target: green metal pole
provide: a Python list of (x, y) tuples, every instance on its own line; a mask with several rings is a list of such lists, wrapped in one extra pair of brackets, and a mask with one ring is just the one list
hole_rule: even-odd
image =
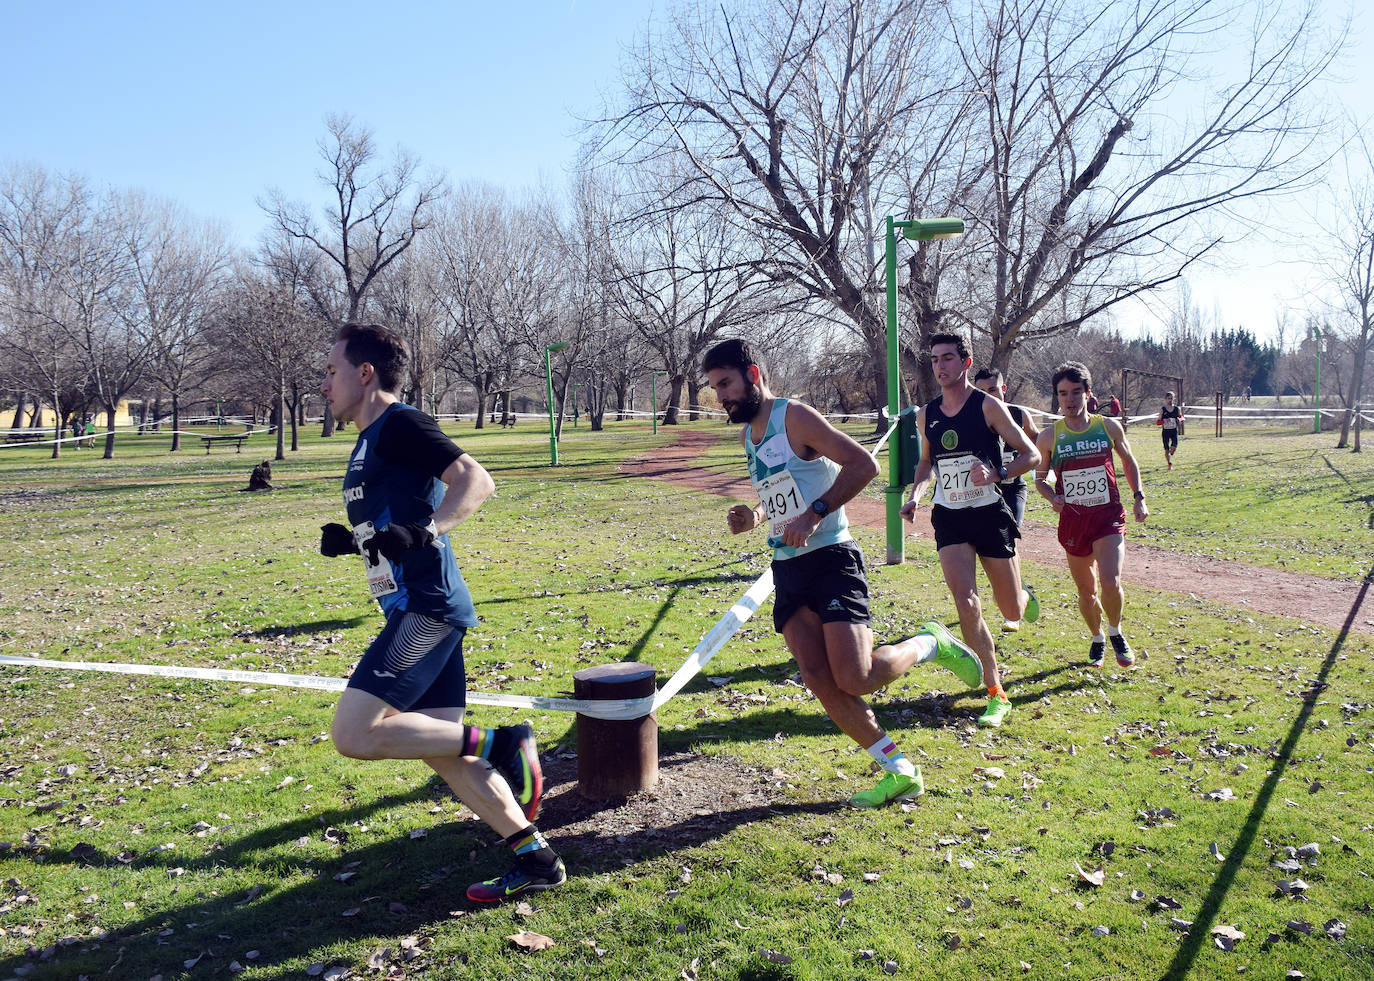
[[(896, 247), (894, 220), (889, 215), (886, 220), (885, 251), (887, 342), (887, 384), (889, 425), (896, 420), (899, 413), (899, 354), (897, 318)], [(886, 562), (890, 565), (902, 564), (904, 560), (904, 547), (905, 533), (900, 513), (902, 488), (899, 482), (899, 463), (896, 441), (888, 441), (889, 483), (885, 490), (887, 547)]]
[(551, 378), (551, 360), (550, 347), (545, 345), (546, 373), (546, 397), (548, 409), (549, 428), (550, 466), (556, 466), (558, 462), (557, 444), (555, 437), (553, 406), (553, 398)]

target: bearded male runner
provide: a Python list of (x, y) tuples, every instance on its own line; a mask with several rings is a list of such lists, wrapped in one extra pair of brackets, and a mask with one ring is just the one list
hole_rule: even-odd
[(712, 347), (703, 358), (703, 372), (732, 423), (744, 423), (740, 438), (760, 504), (732, 506), (727, 516), (728, 529), (736, 535), (767, 523), (775, 588), (773, 619), (799, 669), (803, 681), (838, 727), (872, 756), (885, 773), (875, 788), (852, 796), (851, 805), (867, 809), (924, 792), (921, 774), (879, 724), (863, 697), (897, 680), (915, 663), (934, 659), (971, 687), (982, 683), (979, 660), (939, 622), (926, 623), (916, 636), (874, 650), (864, 558), (849, 532), (844, 506), (878, 474), (877, 464), (862, 446), (830, 425), (812, 406), (772, 394), (760, 358), (746, 341), (732, 339)]
[(336, 708), (330, 738), (341, 755), (359, 759), (421, 759), (438, 774), (466, 806), (504, 838), (513, 853), (513, 868), (501, 877), (469, 886), (468, 899), (490, 903), (528, 891), (554, 888), (567, 880), (563, 863), (533, 824), (542, 794), (542, 773), (529, 725), (488, 729), (462, 723), (467, 690), (461, 642), (467, 629), (477, 624), (473, 604), (456, 562), (448, 533), (478, 509), (495, 488), (488, 472), (442, 433), (434, 419), (397, 399), (409, 352), (400, 336), (380, 325), (346, 324), (329, 353), (321, 390), (336, 419), (356, 422), (358, 437), (343, 481), (343, 497), (350, 526), (330, 522), (322, 528), (320, 551), (327, 556), (361, 554), (369, 589), (387, 617), (385, 627), (355, 667)]

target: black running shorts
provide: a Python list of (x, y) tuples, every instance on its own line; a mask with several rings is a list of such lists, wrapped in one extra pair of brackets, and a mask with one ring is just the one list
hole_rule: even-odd
[(998, 485), (999, 491), (1012, 514), (1017, 528), (1019, 529), (1023, 521), (1027, 491), (1027, 485), (1024, 481), (1010, 484), (1002, 483)]
[(823, 622), (870, 623), (868, 586), (862, 553), (853, 540), (831, 545), (785, 560), (775, 560), (772, 564), (775, 589), (773, 616), (775, 630), (781, 633), (788, 620), (803, 607), (812, 609)]
[(423, 709), (463, 707), (466, 701), (465, 670), (461, 647), (465, 629), (420, 613), (401, 611), (392, 614), (383, 630), (362, 657), (349, 678), (348, 687), (360, 689), (381, 699), (399, 711), (417, 711)]
[(1016, 555), (1016, 540), (1020, 538), (1020, 533), (1013, 515), (1003, 500), (994, 504), (974, 508), (952, 509), (936, 504), (932, 510), (932, 521), (938, 550), (950, 545), (970, 544), (979, 557), (1009, 559)]

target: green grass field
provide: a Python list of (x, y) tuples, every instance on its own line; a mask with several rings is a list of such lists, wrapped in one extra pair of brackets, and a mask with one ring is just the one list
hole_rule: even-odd
[[(570, 883), (521, 905), (479, 908), (463, 899), (465, 885), (505, 866), (494, 837), (413, 762), (359, 762), (338, 757), (326, 739), (334, 696), (284, 688), (0, 667), (0, 979), (397, 977), (430, 979), (1035, 977), (1058, 978), (1285, 977), (1366, 979), (1374, 974), (1374, 705), (1367, 696), (1373, 641), (1172, 593), (1132, 588), (1128, 615), (1142, 662), (1131, 672), (1083, 668), (1084, 633), (1065, 571), (1035, 566), (1045, 617), (1001, 646), (1013, 716), (995, 733), (971, 725), (985, 699), (934, 667), (918, 667), (872, 702), (890, 733), (924, 771), (928, 793), (911, 806), (856, 813), (842, 802), (875, 779), (867, 754), (841, 737), (802, 689), (764, 608), (659, 717), (661, 749), (731, 773), (769, 799), (765, 807), (723, 796), (703, 814), (655, 828), (607, 814), (617, 838), (548, 829), (569, 864)], [(281, 489), (265, 496), (237, 493), (271, 445), (168, 455), (168, 439), (122, 440), (111, 462), (85, 450), (52, 462), (40, 448), (0, 450), (1, 654), (342, 675), (381, 625), (354, 562), (317, 555), (318, 525), (341, 518), (340, 481), (353, 436), (307, 442), (273, 470)], [(656, 443), (642, 422), (599, 433), (568, 428), (553, 472), (545, 435), (451, 427), (456, 439), (495, 474), (499, 492), (454, 538), (482, 620), (465, 644), (472, 690), (563, 695), (581, 666), (630, 659), (653, 662), (664, 679), (765, 565), (761, 541), (725, 535), (723, 499), (617, 475), (614, 464)], [(1136, 436), (1154, 514), (1140, 541), (1357, 581), (1374, 561), (1369, 458), (1331, 450), (1331, 434), (1184, 440), (1175, 470), (1164, 472), (1154, 432)], [(879, 635), (904, 635), (930, 616), (954, 620), (930, 542), (913, 538), (905, 566), (880, 567), (881, 534), (864, 530)], [(568, 757), (575, 741), (569, 716), (530, 715), (546, 754)], [(705, 462), (732, 476), (740, 464), (723, 425), (723, 440)], [(527, 951), (507, 939), (527, 930), (553, 939), (548, 950)], [(476, 706), (473, 721), (496, 725), (521, 716)], [(1289, 849), (1312, 843), (1320, 853), (1281, 870)], [(1211, 931), (1228, 925), (1246, 934), (1223, 951)], [(1287, 897), (1275, 885), (1298, 877), (1307, 888)]]

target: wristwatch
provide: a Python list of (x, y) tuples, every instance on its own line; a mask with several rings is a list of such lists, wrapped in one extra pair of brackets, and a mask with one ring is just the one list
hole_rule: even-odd
[(823, 498), (819, 498), (811, 503), (811, 510), (823, 519), (829, 513), (831, 509), (828, 503)]
[(996, 469), (1000, 482), (1007, 480), (1008, 474), (1008, 468), (1004, 465), (999, 465)]
[(424, 527), (424, 528), (431, 536), (432, 540), (436, 541), (440, 536), (436, 522), (432, 516)]
[(1136, 490), (1134, 493), (1134, 498), (1137, 500), (1145, 500), (1145, 495), (1143, 490)]

